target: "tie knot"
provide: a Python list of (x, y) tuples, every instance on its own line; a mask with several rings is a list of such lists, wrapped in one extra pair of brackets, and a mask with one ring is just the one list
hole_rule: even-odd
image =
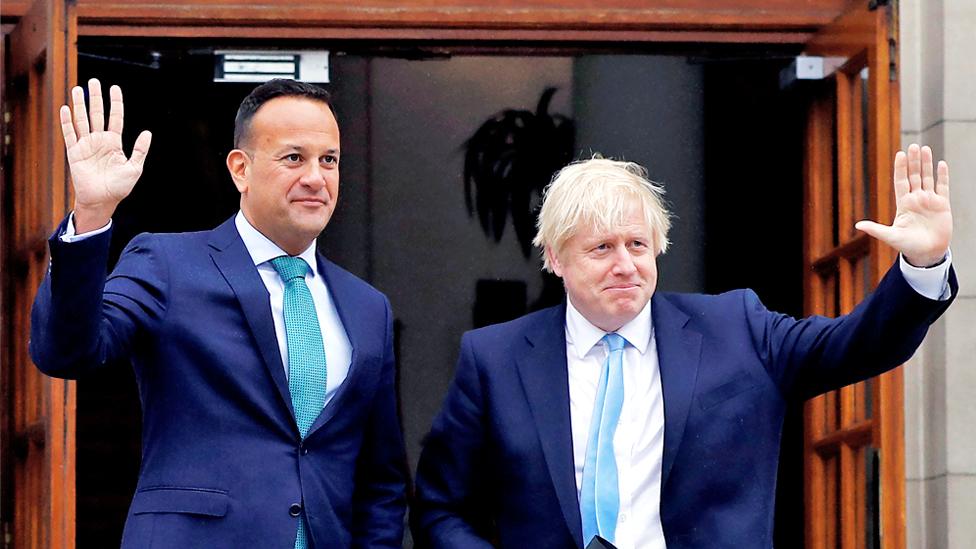
[(616, 333), (607, 333), (604, 337), (611, 352), (623, 350), (626, 344), (626, 340), (623, 337)]
[(285, 283), (297, 278), (303, 278), (309, 272), (310, 266), (300, 257), (284, 256), (280, 256), (271, 260), (270, 262)]

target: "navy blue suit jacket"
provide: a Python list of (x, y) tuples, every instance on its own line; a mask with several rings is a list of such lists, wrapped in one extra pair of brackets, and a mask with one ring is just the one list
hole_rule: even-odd
[[(651, 301), (664, 401), (665, 425), (662, 475), (661, 518), (668, 549), (772, 546), (774, 499), (782, 423), (787, 400), (815, 395), (875, 375), (906, 361), (923, 339), (927, 328), (949, 304), (924, 298), (910, 288), (897, 267), (891, 269), (874, 294), (847, 316), (836, 319), (816, 317), (798, 320), (766, 310), (753, 292), (740, 290), (716, 296), (656, 292)], [(473, 549), (492, 546), (541, 549), (583, 547), (573, 459), (563, 304), (510, 322), (469, 332), (463, 337), (456, 376), (421, 454), (417, 479), (417, 502), (412, 515), (415, 539), (424, 547)], [(949, 281), (955, 296), (957, 286), (953, 273)]]
[(384, 295), (319, 255), (317, 260), (354, 351), (348, 376), (311, 428), (303, 444), (296, 425), (266, 289), (231, 219), (212, 231), (175, 234), (143, 234), (130, 241), (112, 274), (106, 279), (109, 233), (67, 245), (59, 240), (64, 224), (50, 241), (52, 265), (37, 295), (32, 314), (31, 355), (42, 372), (71, 379), (121, 357), (132, 360), (143, 407), (142, 462), (137, 489), (128, 514), (122, 547), (243, 547), (292, 548), (298, 523), (290, 511), (293, 504), (303, 503), (314, 547), (401, 547), (405, 502), (405, 459), (395, 400), (391, 309)]

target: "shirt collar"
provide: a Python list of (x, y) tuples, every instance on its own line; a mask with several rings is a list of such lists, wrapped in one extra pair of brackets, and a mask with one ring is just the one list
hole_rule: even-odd
[[(235, 225), (255, 266), (260, 265), (282, 255), (289, 255), (259, 231), (247, 220), (240, 210), (235, 217)], [(310, 266), (313, 277), (318, 275), (315, 248), (315, 240), (299, 255)]]
[[(589, 322), (573, 305), (567, 295), (566, 329), (567, 341), (572, 344), (579, 358), (583, 359), (593, 346), (600, 342), (607, 333)], [(653, 326), (651, 318), (651, 309), (650, 300), (636, 317), (615, 332), (623, 337), (643, 355), (646, 351), (653, 333)]]

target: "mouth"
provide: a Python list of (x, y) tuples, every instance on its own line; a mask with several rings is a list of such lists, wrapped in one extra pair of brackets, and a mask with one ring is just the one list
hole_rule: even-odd
[(307, 198), (301, 198), (292, 200), (292, 202), (305, 206), (310, 206), (315, 207), (327, 205), (324, 199), (312, 197)]
[(618, 292), (640, 289), (640, 285), (636, 283), (628, 283), (624, 284), (616, 284), (605, 287), (603, 291)]

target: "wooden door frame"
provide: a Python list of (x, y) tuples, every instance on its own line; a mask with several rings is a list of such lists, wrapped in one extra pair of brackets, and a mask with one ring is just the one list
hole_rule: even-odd
[(72, 3), (61, 0), (36, 0), (10, 33), (10, 43), (6, 45), (9, 62), (4, 66), (4, 134), (14, 154), (4, 157), (4, 239), (0, 264), (3, 282), (2, 315), (2, 375), (8, 399), (3, 403), (5, 440), (4, 482), (12, 484), (16, 499), (3, 501), (14, 508), (11, 516), (4, 516), (5, 545), (11, 541), (16, 548), (73, 547), (75, 534), (75, 429), (76, 395), (74, 383), (44, 376), (32, 365), (26, 348), (31, 302), (47, 267), (47, 236), (72, 200), (67, 182), (65, 154), (57, 124), (58, 108), (67, 101), (68, 84), (76, 79), (76, 28)]
[[(163, 36), (269, 38), (446, 40), (623, 41), (720, 41), (725, 42), (804, 43), (814, 31), (834, 20), (853, 1), (864, 2), (868, 0), (652, 0), (607, 0), (599, 7), (582, 0), (394, 0), (363, 0), (353, 3), (336, 0), (290, 0), (243, 2), (228, 0), (75, 0), (82, 34), (108, 36)], [(30, 0), (7, 0), (1, 13), (17, 18)]]
[[(553, 2), (531, 2), (534, 7), (518, 8), (519, 1), (505, 0), (487, 6), (461, 1), (408, 0), (393, 3), (376, 0), (351, 6), (341, 2), (275, 4), (235, 3), (215, 0), (147, 2), (143, 1), (65, 0), (65, 5), (76, 12), (78, 24), (72, 36), (99, 37), (232, 39), (387, 40), (428, 45), (446, 44), (456, 48), (471, 42), (481, 48), (507, 48), (518, 43), (540, 48), (548, 44), (618, 47), (648, 44), (753, 44), (808, 45), (820, 29), (831, 23), (852, 4), (866, 5), (868, 0), (809, 0), (799, 6), (793, 0), (697, 0), (677, 9), (669, 0), (614, 1), (615, 8), (577, 7), (589, 3), (568, 1), (569, 8), (552, 6)], [(904, 546), (904, 508), (902, 420), (899, 416), (893, 428), (877, 427), (873, 437), (901, 449), (898, 473), (884, 477), (889, 501), (900, 501), (899, 508), (884, 507), (883, 521), (900, 524), (902, 542), (894, 547)], [(62, 498), (74, 505), (74, 384), (52, 381), (51, 385), (63, 384), (63, 390), (50, 396), (63, 399), (64, 442), (70, 450), (56, 465), (64, 470)], [(29, 19), (30, 0), (11, 0), (1, 10), (4, 26)], [(51, 524), (51, 529), (62, 533), (63, 547), (73, 547), (74, 511), (67, 509), (60, 525)], [(892, 253), (870, 242), (874, 273)], [(900, 393), (902, 375), (898, 371), (881, 381), (883, 390)], [(886, 197), (875, 197), (878, 218), (890, 219), (891, 206)], [(897, 86), (893, 86), (892, 140), (898, 136)], [(51, 205), (47, 212), (63, 211), (70, 202), (65, 188), (62, 201)], [(65, 87), (75, 81), (74, 59), (65, 68)], [(890, 158), (893, 142), (883, 144), (872, 154)], [(3, 330), (9, 340), (26, 334), (8, 326), (5, 318)], [(64, 152), (59, 140), (50, 150)], [(45, 218), (48, 229), (58, 215)], [(903, 484), (892, 484), (900, 477)]]
[[(895, 260), (896, 252), (878, 241), (853, 230), (853, 223), (862, 217), (853, 174), (861, 171), (859, 146), (850, 136), (862, 127), (861, 106), (851, 99), (853, 91), (864, 84), (858, 76), (862, 67), (869, 67), (867, 123), (871, 134), (865, 159), (868, 169), (868, 217), (885, 221), (892, 219), (894, 211), (891, 165), (899, 134), (899, 92), (897, 82), (897, 13), (891, 5), (879, 11), (852, 10), (808, 43), (807, 51), (816, 55), (844, 57), (848, 60), (820, 90), (810, 106), (807, 133), (805, 260), (807, 264), (805, 314), (839, 315), (850, 311), (869, 289), (856, 277), (856, 266), (864, 260), (871, 287), (879, 282)], [(880, 460), (878, 529), (883, 547), (905, 547), (904, 395), (902, 372), (899, 368), (873, 379), (870, 395), (865, 393), (865, 383), (849, 386), (809, 401), (805, 409), (805, 475), (807, 498), (807, 524), (825, 524), (825, 529), (807, 528), (807, 548), (833, 547), (835, 535), (844, 549), (864, 547), (864, 504), (856, 500), (866, 485), (862, 450), (870, 446), (878, 449)], [(873, 405), (872, 417), (862, 417), (858, 410), (869, 396)], [(838, 463), (838, 473), (830, 472), (829, 459)], [(837, 224), (837, 242), (832, 233)], [(838, 522), (828, 515), (842, 516)]]

